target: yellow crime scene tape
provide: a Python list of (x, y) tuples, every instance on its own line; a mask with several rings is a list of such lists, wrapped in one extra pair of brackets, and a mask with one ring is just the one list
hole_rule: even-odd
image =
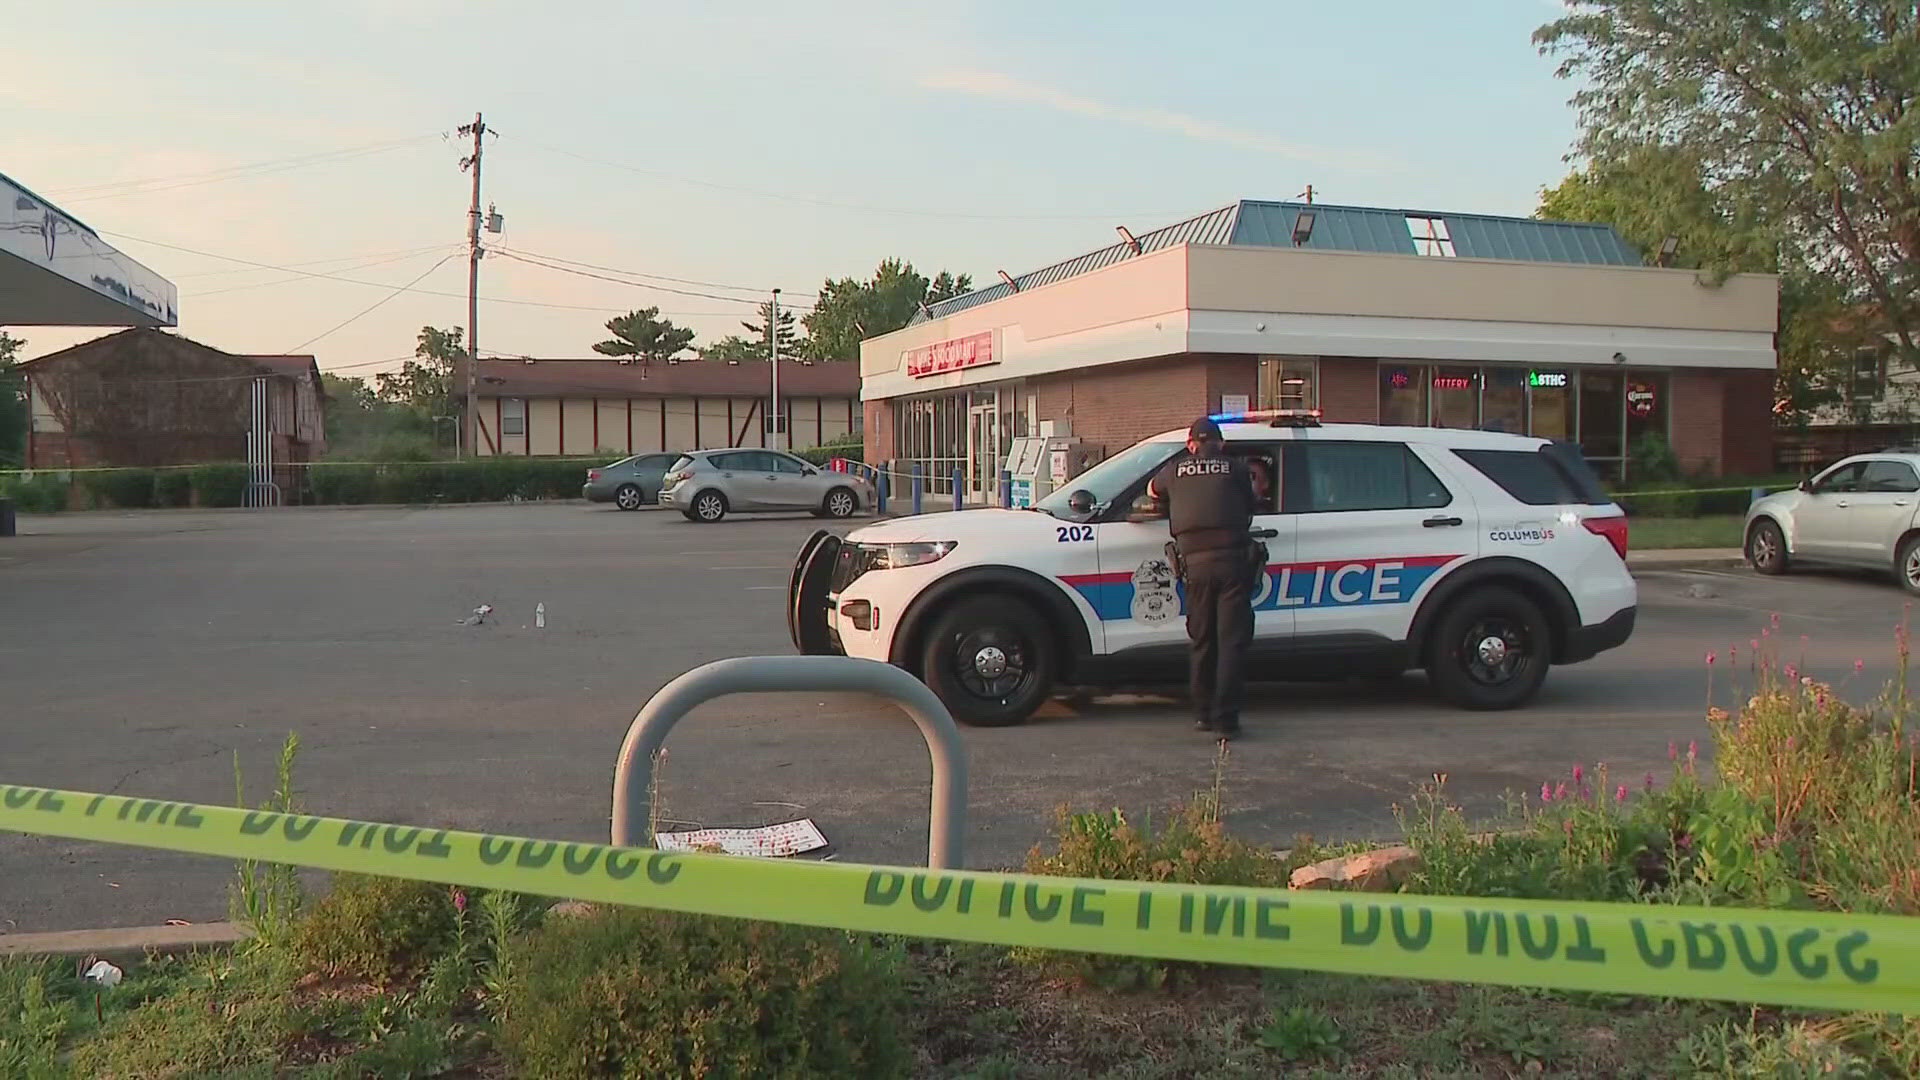
[(0, 830), (512, 891), (543, 896), (878, 933), (1183, 961), (1920, 1015), (1920, 918), (1807, 912), (1254, 889), (758, 859), (620, 848), (0, 784)]

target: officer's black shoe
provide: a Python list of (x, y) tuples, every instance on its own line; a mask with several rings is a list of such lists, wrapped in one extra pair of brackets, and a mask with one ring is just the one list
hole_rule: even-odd
[(1213, 731), (1222, 742), (1239, 738), (1243, 732), (1241, 727), (1237, 722), (1227, 726), (1210, 726), (1209, 730)]

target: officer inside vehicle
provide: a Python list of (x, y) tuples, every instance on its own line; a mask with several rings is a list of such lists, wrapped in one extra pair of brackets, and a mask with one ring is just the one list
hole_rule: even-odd
[(1186, 444), (1188, 456), (1165, 467), (1149, 484), (1148, 494), (1167, 509), (1175, 568), (1184, 583), (1190, 653), (1190, 691), (1198, 729), (1228, 739), (1239, 735), (1247, 653), (1253, 637), (1252, 595), (1262, 559), (1250, 533), (1256, 505), (1253, 481), (1245, 462), (1226, 455), (1222, 431), (1212, 418), (1201, 418), (1190, 427)]

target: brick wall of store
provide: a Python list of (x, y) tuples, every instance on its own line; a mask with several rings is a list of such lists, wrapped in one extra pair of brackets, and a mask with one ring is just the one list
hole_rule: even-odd
[(1728, 391), (1722, 373), (1675, 371), (1670, 374), (1669, 406), (1671, 445), (1683, 469), (1690, 473), (1720, 473), (1724, 443), (1724, 410)]
[(1723, 416), (1728, 419), (1723, 425), (1722, 473), (1743, 476), (1761, 476), (1775, 471), (1774, 431), (1771, 412), (1775, 397), (1775, 373), (1770, 371), (1724, 372)]
[(1117, 453), (1146, 437), (1189, 425), (1193, 420), (1212, 411), (1218, 399), (1213, 389), (1216, 379), (1238, 386), (1228, 361), (1239, 361), (1249, 365), (1245, 391), (1236, 389), (1229, 392), (1252, 392), (1251, 358), (1183, 356), (1087, 369), (1032, 380), (1031, 389), (1038, 399), (1039, 419), (1070, 419), (1075, 437), (1103, 446), (1107, 454)]
[(871, 463), (887, 461), (895, 457), (895, 436), (891, 400), (868, 400), (863, 402), (863, 430), (864, 460)]
[(1322, 358), (1319, 365), (1319, 406), (1327, 422), (1364, 423), (1377, 423), (1379, 418), (1379, 370), (1377, 361), (1370, 359), (1338, 358)]

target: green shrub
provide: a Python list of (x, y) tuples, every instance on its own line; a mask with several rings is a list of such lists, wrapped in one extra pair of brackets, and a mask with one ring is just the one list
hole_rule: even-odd
[(1616, 497), (1616, 500), (1628, 514), (1636, 516), (1671, 518), (1687, 518), (1700, 514), (1702, 496), (1691, 490), (1691, 484), (1683, 481), (1661, 481), (1631, 484), (1635, 491)]
[(197, 466), (189, 470), (194, 505), (201, 507), (237, 507), (243, 504), (249, 477), (249, 467), (242, 463), (216, 463)]
[(19, 513), (54, 513), (67, 509), (71, 483), (61, 475), (48, 472), (41, 472), (29, 477), (16, 474), (0, 478), (0, 496), (13, 500)]
[(161, 469), (154, 472), (153, 505), (168, 508), (186, 507), (191, 503), (192, 484), (191, 477), (185, 469)]
[(622, 909), (551, 921), (543, 929), (518, 940), (499, 1039), (516, 1075), (547, 1077), (891, 1077), (906, 1074), (909, 1063), (900, 1038), (902, 992), (894, 965), (843, 933), (775, 924)]
[[(1224, 825), (1219, 774), (1212, 788), (1173, 808), (1158, 824), (1150, 814), (1138, 825), (1119, 809), (1103, 813), (1074, 813), (1061, 809), (1051, 850), (1039, 844), (1028, 855), (1026, 870), (1039, 875), (1194, 884), (1284, 888), (1293, 866), (1314, 856), (1310, 842), (1303, 844), (1294, 861), (1284, 861), (1269, 850), (1229, 836)], [(1097, 986), (1115, 990), (1159, 985), (1176, 973), (1197, 974), (1201, 967), (1147, 959), (1020, 949), (1017, 958)]]
[[(68, 1074), (61, 1062), (61, 1045), (74, 1021), (76, 1009), (52, 985), (62, 978), (61, 965), (38, 957), (10, 959), (0, 958), (0, 1076), (36, 1080), (51, 1080)], [(70, 971), (64, 973), (67, 981), (74, 981)]]
[(856, 461), (864, 461), (864, 439), (859, 433), (852, 433), (846, 436), (812, 448), (796, 451), (796, 455), (818, 466), (825, 466), (830, 459), (836, 457)]
[(1682, 480), (1683, 470), (1677, 455), (1666, 438), (1658, 434), (1649, 433), (1634, 441), (1628, 449), (1627, 474), (1630, 484), (1641, 490), (1645, 485)]
[(153, 504), (156, 480), (155, 470), (142, 468), (127, 468), (78, 473), (83, 489), (91, 496), (95, 506), (123, 509), (148, 508)]
[(372, 465), (333, 463), (321, 463), (310, 467), (308, 471), (315, 502), (324, 505), (359, 505), (373, 501), (376, 467)]
[(338, 874), (329, 893), (309, 908), (294, 926), (289, 941), (290, 956), (298, 969), (334, 976), (346, 976), (381, 984), (424, 969), (437, 952), (453, 943), (457, 918), (452, 889), (431, 883), (351, 874)]
[[(79, 1077), (209, 1077), (284, 1075), (281, 1060), (284, 1047), (297, 1040), (307, 1025), (302, 1011), (293, 1002), (292, 980), (264, 954), (208, 953), (194, 959), (173, 985), (118, 1017), (111, 1017), (98, 1036), (80, 1043), (72, 1053), (68, 1075)], [(131, 977), (113, 995), (117, 1001), (127, 998)]]

